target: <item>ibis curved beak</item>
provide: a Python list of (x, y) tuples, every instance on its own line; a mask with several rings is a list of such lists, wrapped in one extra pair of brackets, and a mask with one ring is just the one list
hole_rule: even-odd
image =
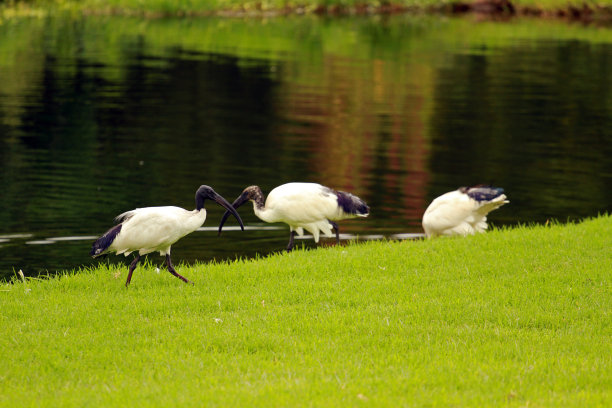
[[(216, 202), (228, 210), (224, 214), (221, 226), (225, 221), (230, 213), (237, 219), (240, 225), (242, 230), (244, 231), (244, 227), (243, 222), (240, 217), (234, 206), (221, 196), (218, 194), (211, 198)], [(220, 225), (219, 229), (220, 231), (221, 227)]]
[[(244, 192), (232, 203), (231, 207), (235, 209), (239, 207), (248, 201), (249, 201), (248, 192)], [(221, 235), (222, 229), (223, 226), (230, 214), (229, 208), (224, 214), (221, 220), (218, 231), (218, 236)], [(237, 214), (234, 215), (237, 216)], [(241, 229), (244, 230), (244, 228)], [(242, 226), (242, 221), (241, 224)]]

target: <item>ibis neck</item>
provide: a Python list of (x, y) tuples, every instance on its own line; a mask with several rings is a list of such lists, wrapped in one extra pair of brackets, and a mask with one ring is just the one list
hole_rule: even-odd
[(197, 195), (199, 196), (196, 196), (196, 210), (199, 211), (203, 210), (204, 208), (204, 203), (205, 199), (201, 196)]
[(276, 222), (271, 211), (268, 209), (266, 209), (264, 205), (257, 202), (253, 200), (253, 207), (255, 215), (263, 221), (266, 222), (270, 223), (272, 222)]
[(263, 193), (259, 187), (255, 187), (255, 189), (251, 191), (250, 197), (251, 201), (253, 201), (255, 209), (264, 210), (265, 206), (265, 201)]
[(206, 211), (203, 207), (201, 210), (194, 210), (190, 212), (190, 216), (183, 220), (180, 228), (184, 230), (185, 233), (189, 233), (194, 231), (203, 225), (205, 221), (206, 217)]
[[(193, 211), (193, 217), (198, 218), (203, 218), (205, 219), (206, 217), (207, 211), (203, 208), (200, 209), (197, 209)], [(203, 219), (202, 224), (204, 221)]]

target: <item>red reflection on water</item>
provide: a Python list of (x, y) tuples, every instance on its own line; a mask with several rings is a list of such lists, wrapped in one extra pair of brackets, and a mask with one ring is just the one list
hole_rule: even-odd
[(398, 67), (385, 60), (360, 61), (356, 62), (328, 55), (323, 65), (325, 70), (317, 76), (318, 84), (295, 84), (284, 90), (283, 105), (284, 115), (293, 121), (307, 126), (291, 126), (288, 130), (294, 137), (298, 131), (305, 139), (304, 143), (309, 157), (309, 173), (315, 175), (318, 181), (328, 186), (352, 192), (376, 205), (373, 211), (386, 213), (384, 218), (397, 220), (399, 228), (405, 231), (407, 227), (420, 231), (420, 220), (426, 204), (425, 200), (428, 181), (427, 162), (429, 150), (426, 134), (425, 88), (429, 86), (429, 80), (414, 80), (414, 78), (427, 78), (427, 68), (419, 65), (404, 66), (404, 72), (390, 72)]

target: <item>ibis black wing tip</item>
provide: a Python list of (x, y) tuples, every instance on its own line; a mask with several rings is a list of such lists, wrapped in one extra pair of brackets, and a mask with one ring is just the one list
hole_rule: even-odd
[(119, 234), (121, 232), (122, 224), (118, 224), (110, 229), (103, 235), (99, 238), (92, 244), (92, 248), (90, 254), (94, 259), (105, 254), (115, 239)]

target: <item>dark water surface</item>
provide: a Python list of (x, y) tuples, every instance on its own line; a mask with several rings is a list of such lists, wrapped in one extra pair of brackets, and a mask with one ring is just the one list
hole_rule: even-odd
[[(31, 276), (98, 263), (88, 256), (93, 238), (111, 226), (115, 215), (140, 206), (171, 205), (194, 209), (194, 192), (200, 184), (208, 184), (231, 202), (248, 185), (259, 184), (265, 192), (288, 181), (312, 181), (356, 193), (371, 206), (370, 218), (341, 222), (341, 231), (365, 239), (421, 232), (420, 219), (430, 200), (461, 185), (489, 183), (505, 187), (511, 203), (489, 216), (494, 225), (581, 219), (612, 210), (612, 30), (533, 21), (494, 23), (419, 17), (322, 19), (303, 18), (262, 20), (148, 20), (109, 18), (64, 18), (11, 21), (0, 26), (0, 276), (7, 279), (20, 269)], [(215, 231), (223, 211), (211, 203), (205, 227), (173, 245), (174, 264), (268, 254), (287, 245), (288, 227), (262, 224), (253, 214), (250, 204), (239, 209), (249, 231), (228, 231), (218, 238)], [(113, 255), (111, 262), (130, 261)], [(162, 262), (155, 254), (148, 259)]]

